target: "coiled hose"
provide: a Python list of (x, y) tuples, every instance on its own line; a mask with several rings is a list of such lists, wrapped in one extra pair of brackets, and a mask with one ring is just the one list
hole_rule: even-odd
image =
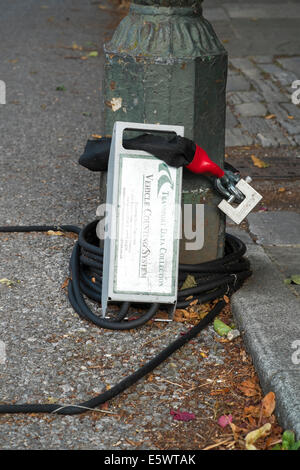
[[(99, 241), (96, 235), (97, 219), (81, 229), (74, 225), (20, 226), (0, 227), (0, 232), (46, 232), (50, 230), (78, 233), (78, 240), (74, 246), (70, 262), (71, 279), (68, 285), (68, 295), (71, 304), (79, 316), (103, 328), (117, 330), (136, 328), (148, 322), (162, 306), (158, 304), (150, 304), (144, 314), (132, 320), (127, 319), (130, 303), (123, 302), (117, 315), (112, 318), (102, 318), (94, 314), (85, 301), (84, 295), (97, 302), (101, 302), (101, 291), (103, 256), (103, 252), (99, 247)], [(179, 265), (179, 284), (177, 308), (184, 308), (196, 299), (202, 303), (233, 294), (251, 274), (249, 261), (243, 257), (246, 251), (246, 247), (242, 241), (232, 235), (226, 234), (225, 253), (223, 258), (208, 262), (195, 265)], [(225, 305), (225, 300), (221, 299), (203, 319), (184, 335), (179, 337), (143, 366), (108, 390), (85, 402), (75, 405), (53, 404), (0, 404), (0, 413), (55, 413), (65, 415), (74, 415), (97, 407), (116, 396), (135, 383), (159, 365), (173, 353), (192, 339), (219, 314)], [(188, 273), (192, 273), (197, 283), (196, 287), (185, 289), (179, 289)], [(188, 296), (189, 300), (185, 300)]]

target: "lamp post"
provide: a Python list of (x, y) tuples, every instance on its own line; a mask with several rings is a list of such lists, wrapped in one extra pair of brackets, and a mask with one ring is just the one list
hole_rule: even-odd
[[(225, 123), (225, 95), (227, 72), (227, 53), (217, 37), (211, 25), (202, 15), (202, 0), (133, 0), (127, 16), (120, 22), (110, 42), (105, 45), (104, 116), (105, 134), (111, 134), (114, 122), (118, 120), (135, 122), (183, 125), (185, 129), (185, 136), (195, 141), (222, 168), (224, 160)], [(180, 252), (180, 262), (194, 264), (214, 259), (223, 255), (224, 239), (224, 217), (217, 208), (220, 198), (215, 194), (209, 181), (184, 169), (182, 204), (205, 204), (204, 214), (205, 240), (203, 248), (195, 250), (187, 250), (184, 229)], [(196, 231), (197, 215), (193, 214), (192, 229)]]

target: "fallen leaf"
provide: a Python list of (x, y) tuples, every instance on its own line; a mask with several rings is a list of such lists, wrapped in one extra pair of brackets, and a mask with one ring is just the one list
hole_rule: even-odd
[(139, 447), (144, 441), (134, 441), (129, 439), (125, 437), (125, 440), (131, 445), (135, 447)]
[(47, 400), (48, 403), (51, 404), (56, 404), (58, 400), (57, 399), (53, 397), (49, 397)]
[(234, 436), (234, 440), (237, 441), (239, 438), (239, 433), (243, 430), (234, 424), (235, 423), (230, 422), (229, 424), (230, 426)]
[(266, 423), (265, 425), (247, 434), (245, 438), (245, 445), (247, 450), (257, 450), (257, 449), (254, 445), (255, 442), (260, 438), (266, 437), (270, 432), (271, 430), (271, 425), (270, 423)]
[(300, 441), (295, 442), (295, 434), (293, 431), (287, 430), (283, 433), (282, 440), (282, 449), (285, 450), (298, 450), (300, 447)]
[(293, 284), (291, 283), (298, 285), (300, 285), (300, 274), (296, 274), (294, 275), (293, 275), (289, 278), (285, 279), (284, 282), (286, 284)]
[(74, 50), (80, 50), (80, 52), (83, 48), (83, 47), (78, 45), (75, 43), (73, 43), (72, 48)]
[(170, 413), (172, 415), (174, 420), (183, 421), (187, 422), (195, 419), (195, 417), (194, 413), (184, 412), (173, 410), (171, 410)]
[(267, 120), (276, 118), (276, 115), (274, 114), (270, 114), (266, 116), (265, 115), (265, 119), (267, 119)]
[(259, 168), (266, 168), (270, 166), (267, 162), (266, 164), (265, 162), (254, 155), (251, 155), (251, 158), (253, 162), (253, 164)]
[(102, 404), (101, 403), (100, 408), (102, 410), (108, 410), (109, 408), (109, 404), (110, 403), (106, 402)]
[(113, 112), (115, 112), (121, 108), (122, 106), (122, 98), (120, 97), (114, 97), (109, 101), (105, 101), (105, 105), (112, 109)]
[(214, 320), (214, 324), (213, 324), (215, 332), (221, 336), (227, 336), (227, 335), (232, 329), (227, 325), (223, 322), (217, 318)]
[(58, 231), (49, 230), (48, 232), (47, 230), (47, 235), (54, 236), (61, 236), (65, 235), (64, 232)]
[(218, 420), (218, 424), (223, 428), (224, 428), (231, 423), (233, 418), (232, 415), (221, 415)]
[(261, 415), (260, 414), (261, 407), (259, 406), (250, 405), (250, 406), (244, 408), (244, 417), (246, 418), (253, 417), (257, 418)]
[(14, 282), (6, 278), (2, 278), (1, 280), (0, 278), (0, 283), (8, 287), (10, 287), (14, 285)]
[(262, 412), (264, 417), (269, 417), (273, 414), (275, 407), (276, 403), (275, 400), (275, 396), (274, 392), (270, 392), (263, 398), (262, 403)]
[(188, 274), (180, 290), (182, 290), (195, 287), (197, 286), (197, 284), (194, 277), (195, 276), (189, 275)]
[(278, 190), (278, 192), (285, 192), (286, 190), (286, 188), (282, 187), (281, 186)]
[(227, 388), (214, 390), (211, 392), (210, 393), (211, 396), (222, 395), (229, 393), (231, 390), (228, 386)]
[(290, 115), (288, 115), (287, 118), (291, 120), (295, 119), (294, 118), (294, 116)]
[(253, 380), (249, 379), (247, 379), (239, 385), (238, 386), (239, 390), (246, 396), (251, 397), (256, 395), (260, 393), (259, 392), (257, 385)]
[(92, 134), (92, 137), (97, 139), (101, 139), (102, 137), (102, 135), (94, 134)]
[(61, 287), (63, 289), (67, 287), (70, 279), (68, 276), (63, 283)]
[(96, 51), (92, 51), (87, 55), (90, 57), (97, 57), (98, 56), (98, 52)]

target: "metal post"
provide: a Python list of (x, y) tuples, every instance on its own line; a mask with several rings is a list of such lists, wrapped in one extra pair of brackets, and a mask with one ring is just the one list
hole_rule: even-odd
[[(185, 136), (192, 139), (205, 150), (214, 161), (222, 167), (224, 160), (225, 120), (225, 95), (227, 72), (227, 53), (218, 39), (211, 25), (202, 15), (201, 0), (133, 0), (128, 15), (122, 20), (109, 43), (105, 45), (104, 120), (106, 134), (111, 134), (115, 120), (148, 123), (181, 125), (185, 126)], [(187, 251), (184, 230), (180, 253), (180, 262), (195, 264), (223, 256), (224, 238), (224, 217), (217, 208), (220, 199), (212, 189), (210, 182), (184, 169), (182, 204), (205, 204), (204, 218), (205, 232), (205, 241), (202, 249)], [(192, 228), (196, 231), (196, 218), (194, 214)]]

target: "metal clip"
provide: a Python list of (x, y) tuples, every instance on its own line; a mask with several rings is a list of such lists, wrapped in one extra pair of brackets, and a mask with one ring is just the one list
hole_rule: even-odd
[(230, 194), (228, 200), (224, 199), (219, 203), (218, 207), (237, 224), (240, 224), (258, 203), (263, 197), (252, 187), (247, 183), (251, 181), (251, 178), (247, 177), (246, 180), (240, 178), (235, 187), (236, 189), (244, 195), (244, 197), (237, 207), (231, 206), (233, 205), (229, 204), (237, 199), (234, 194)]

